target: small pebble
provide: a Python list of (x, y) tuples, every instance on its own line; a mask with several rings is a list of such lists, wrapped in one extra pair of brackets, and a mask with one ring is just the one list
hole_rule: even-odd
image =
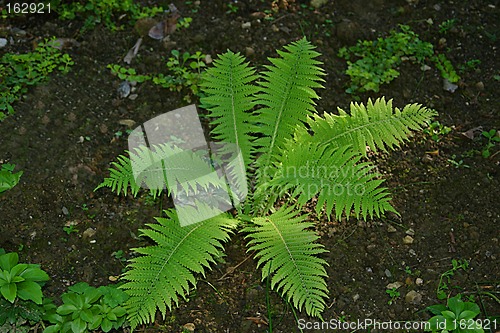
[(417, 278), (415, 279), (415, 283), (418, 287), (419, 286), (423, 285), (423, 281), (424, 283), (423, 279), (419, 278)]
[(408, 235), (403, 238), (403, 243), (407, 245), (412, 244), (414, 241), (413, 237), (412, 237)]
[(83, 238), (91, 238), (96, 234), (96, 230), (92, 228), (90, 228), (90, 227), (86, 229), (83, 233)]
[(392, 273), (389, 271), (391, 270), (385, 269), (384, 274), (385, 272), (385, 276), (388, 278), (391, 278), (392, 277)]
[(398, 282), (395, 282), (387, 284), (386, 289), (396, 289), (400, 288), (403, 284), (401, 282), (397, 281)]
[(354, 302), (356, 302), (360, 297), (360, 295), (358, 294), (356, 294), (352, 297)]
[(245, 49), (245, 53), (247, 57), (250, 57), (254, 55), (255, 54), (255, 50), (251, 47), (246, 47)]
[(69, 216), (69, 210), (65, 207), (63, 205), (62, 209), (62, 213), (67, 216), (68, 214)]
[(414, 236), (415, 235), (415, 231), (411, 228), (407, 230), (406, 230), (405, 234), (410, 236)]
[(390, 225), (387, 227), (387, 232), (390, 233), (395, 233), (397, 230), (394, 226)]
[(6, 46), (8, 41), (6, 41), (8, 40), (4, 38), (0, 38), (0, 48), (2, 48)]
[(412, 290), (408, 292), (405, 297), (405, 302), (409, 304), (415, 304), (415, 305), (420, 303), (422, 299), (422, 295), (419, 293), (413, 290)]
[(251, 22), (246, 22), (242, 23), (241, 27), (243, 28), (241, 29), (247, 29), (251, 28)]
[(192, 323), (187, 323), (183, 325), (183, 329), (186, 331), (190, 332), (194, 332), (195, 330), (195, 325)]
[(443, 81), (443, 89), (452, 93), (454, 93), (458, 87), (456, 84), (451, 83), (448, 79), (444, 78)]

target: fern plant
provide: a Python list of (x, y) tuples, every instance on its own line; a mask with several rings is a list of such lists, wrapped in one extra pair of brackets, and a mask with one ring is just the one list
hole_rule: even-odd
[[(412, 130), (420, 130), (437, 113), (418, 104), (408, 105), (401, 110), (393, 107), (391, 102), (379, 99), (366, 105), (352, 104), (349, 113), (339, 109), (337, 114), (316, 114), (315, 102), (319, 97), (314, 89), (322, 87), (324, 72), (311, 43), (303, 39), (287, 45), (277, 58), (272, 58), (263, 73), (257, 73), (240, 54), (229, 51), (221, 55), (204, 74), (202, 86), (204, 97), (200, 100), (211, 120), (213, 139), (237, 146), (241, 154), (249, 191), (245, 199), (233, 203), (236, 209), (182, 228), (174, 208), (165, 211), (165, 216), (141, 232), (157, 244), (135, 249), (140, 256), (131, 260), (128, 271), (121, 278), (127, 282), (122, 287), (130, 296), (126, 306), (131, 327), (152, 322), (158, 309), (164, 317), (167, 310), (178, 304), (179, 297), (185, 298), (191, 287), (196, 285), (196, 272), (204, 275), (223, 250), (223, 243), (229, 240), (232, 232), (243, 232), (248, 240), (248, 251), (254, 251), (263, 279), (270, 279), (271, 286), (296, 308), (311, 316), (321, 317), (328, 296), (326, 262), (320, 255), (327, 250), (317, 242), (318, 237), (311, 229), (301, 208), (317, 197), (316, 211), (339, 218), (343, 215), (366, 219), (396, 211), (390, 202), (390, 194), (374, 167), (366, 158), (367, 146), (374, 151), (393, 149), (410, 136)], [(110, 175), (99, 187), (109, 187), (118, 194), (126, 194), (129, 188), (134, 197), (147, 179), (134, 176), (131, 166), (135, 159), (157, 165), (170, 155), (164, 145), (153, 148), (148, 158), (140, 148), (119, 157), (110, 170)], [(208, 172), (215, 169), (198, 154), (190, 152), (188, 160), (173, 167), (164, 164), (154, 181), (171, 181), (166, 174), (188, 172), (196, 165), (205, 163)], [(190, 183), (185, 176), (188, 197), (203, 188), (219, 187), (220, 183)], [(195, 215), (205, 208), (200, 200), (189, 206), (190, 214)], [(218, 155), (221, 160), (233, 158), (234, 151), (226, 151)]]

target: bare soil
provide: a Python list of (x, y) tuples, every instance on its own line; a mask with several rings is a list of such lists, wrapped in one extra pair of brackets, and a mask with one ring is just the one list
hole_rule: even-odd
[[(359, 101), (385, 96), (400, 107), (410, 103), (420, 103), (439, 111), (438, 122), (453, 129), (438, 142), (421, 133), (393, 153), (372, 155), (393, 193), (393, 203), (400, 214), (365, 222), (355, 220), (329, 221), (324, 217), (313, 217), (322, 242), (327, 249), (330, 300), (323, 319), (399, 321), (421, 321), (430, 318), (424, 307), (442, 302), (436, 295), (440, 275), (451, 268), (451, 259), (468, 260), (470, 268), (456, 272), (449, 284), (450, 296), (459, 293), (473, 297), (481, 307), (481, 318), (499, 318), (500, 305), (483, 292), (500, 293), (499, 199), (499, 145), (493, 148), (491, 158), (483, 158), (479, 153), (488, 142), (478, 134), (472, 140), (461, 134), (480, 125), (485, 130), (500, 129), (499, 66), (500, 2), (496, 0), (446, 1), (399, 1), (393, 0), (359, 1), (333, 0), (316, 10), (311, 10), (308, 1), (296, 1), (267, 20), (255, 15), (271, 9), (270, 1), (239, 1), (237, 13), (227, 13), (229, 0), (205, 1), (197, 5), (182, 1), (174, 2), (183, 16), (193, 18), (191, 27), (174, 32), (167, 44), (146, 37), (132, 66), (142, 73), (154, 73), (163, 68), (172, 48), (192, 53), (199, 51), (214, 57), (228, 49), (247, 55), (252, 64), (259, 68), (284, 45), (305, 36), (316, 45), (327, 73), (318, 108), (319, 112), (336, 112), (337, 105), (346, 110), (354, 97), (344, 92), (349, 79), (344, 73), (347, 63), (336, 56), (340, 47), (352, 45), (359, 39), (371, 39), (386, 35), (400, 24), (408, 24), (425, 41), (431, 42), (439, 52), (445, 53), (456, 68), (475, 58), (481, 61), (476, 69), (462, 71), (458, 90), (452, 93), (443, 89), (441, 76), (435, 67), (423, 73), (417, 65), (403, 63), (399, 69), (401, 75), (378, 93), (360, 94)], [(34, 42), (52, 36), (77, 39), (78, 43), (65, 50), (74, 58), (75, 65), (67, 75), (54, 74), (48, 83), (33, 88), (15, 106), (16, 113), (0, 124), (0, 161), (13, 163), (24, 173), (18, 186), (0, 196), (0, 246), (9, 251), (20, 251), (21, 261), (41, 264), (51, 277), (43, 292), (56, 300), (69, 285), (83, 281), (95, 286), (111, 283), (109, 279), (121, 273), (125, 263), (113, 254), (122, 249), (125, 259), (133, 256), (132, 248), (145, 244), (137, 236), (145, 223), (151, 223), (170, 202), (165, 198), (153, 202), (145, 192), (137, 198), (117, 197), (108, 190), (93, 191), (106, 175), (110, 162), (127, 148), (126, 134), (118, 138), (115, 133), (129, 129), (119, 121), (130, 119), (140, 124), (156, 116), (186, 104), (183, 98), (188, 92), (172, 92), (147, 83), (138, 86), (136, 100), (120, 99), (117, 94), (119, 80), (105, 67), (111, 63), (123, 64), (122, 60), (139, 36), (133, 26), (113, 33), (101, 26), (83, 35), (76, 34), (84, 21), (61, 21), (53, 14), (10, 18), (1, 23), (3, 34), (16, 40), (0, 52), (24, 52), (31, 49)], [(146, 330), (181, 333), (183, 325), (193, 323), (197, 332), (266, 332), (271, 319), (273, 332), (299, 332), (298, 325), (289, 306), (262, 282), (254, 261), (245, 252), (245, 241), (239, 234), (226, 246), (227, 256), (206, 278), (201, 278), (189, 299)], [(400, 296), (390, 305), (386, 285), (400, 281)], [(457, 19), (455, 28), (444, 34), (437, 25), (449, 19)], [(78, 232), (67, 235), (62, 227), (73, 223)], [(412, 289), (422, 297), (411, 302), (405, 297)], [(12, 35), (12, 28), (23, 29), (27, 35)], [(96, 231), (95, 235), (83, 234), (89, 227)], [(403, 242), (406, 235), (413, 238), (412, 244)], [(270, 318), (266, 301), (267, 292), (270, 298)], [(297, 313), (298, 318), (310, 320), (304, 313)]]

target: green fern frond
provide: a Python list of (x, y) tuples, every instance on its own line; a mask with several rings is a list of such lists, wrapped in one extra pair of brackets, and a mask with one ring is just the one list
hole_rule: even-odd
[(390, 203), (389, 193), (386, 188), (380, 186), (383, 180), (377, 178), (381, 175), (371, 171), (375, 168), (368, 162), (359, 163), (361, 155), (346, 146), (333, 150), (326, 146), (319, 146), (315, 144), (290, 141), (287, 146), (287, 154), (283, 156), (275, 177), (262, 187), (267, 191), (281, 195), (287, 192), (291, 192), (293, 197), (297, 197), (299, 205), (303, 205), (313, 198), (317, 197), (316, 213), (320, 213), (324, 206), (328, 216), (335, 210), (336, 219), (340, 219), (343, 213), (349, 218), (350, 212), (354, 211), (356, 217), (362, 216), (365, 221), (367, 217), (379, 216), (386, 211), (397, 212)]
[(95, 191), (103, 187), (107, 187), (109, 188), (118, 195), (122, 194), (126, 197), (129, 187), (132, 194), (135, 198), (140, 188), (140, 187), (135, 181), (131, 163), (129, 157), (122, 155), (117, 156), (117, 162), (112, 162), (108, 172), (110, 173), (109, 177), (105, 178), (102, 183), (97, 186), (94, 190)]
[(255, 105), (255, 95), (259, 90), (258, 86), (251, 84), (256, 80), (257, 76), (254, 69), (244, 62), (245, 58), (238, 53), (227, 51), (214, 61), (214, 67), (208, 69), (204, 75), (201, 86), (202, 90), (206, 96), (201, 98), (201, 102), (206, 109), (209, 110), (209, 116), (215, 119), (210, 123), (215, 126), (211, 132), (214, 138), (224, 143), (230, 143), (234, 144), (241, 150), (245, 166), (249, 166), (252, 161), (251, 155), (254, 150), (252, 133), (256, 132), (255, 125), (251, 122), (252, 114), (250, 111)]
[[(200, 188), (206, 189), (210, 186), (221, 187), (225, 180), (217, 175), (208, 161), (208, 151), (201, 151), (195, 152), (166, 144), (152, 146), (152, 148), (140, 147), (128, 152), (130, 157), (120, 155), (109, 170), (111, 175), (95, 188), (109, 187), (117, 194), (126, 195), (129, 187), (134, 197), (141, 187), (148, 189), (155, 198), (163, 189), (175, 195), (180, 191), (196, 194)], [(210, 175), (201, 178), (200, 175)]]
[(257, 96), (259, 104), (264, 106), (257, 111), (257, 118), (260, 123), (259, 132), (263, 135), (255, 141), (258, 146), (258, 153), (262, 154), (257, 161), (258, 171), (263, 172), (269, 172), (272, 165), (283, 148), (286, 140), (294, 133), (296, 127), (303, 124), (307, 119), (309, 114), (315, 111), (315, 99), (320, 99), (313, 88), (322, 88), (320, 82), (325, 81), (320, 77), (325, 74), (322, 68), (318, 66), (322, 63), (314, 59), (321, 54), (313, 50), (314, 46), (304, 38), (285, 47), (286, 52), (278, 51), (281, 58), (269, 58), (272, 64), (271, 66), (266, 66), (267, 71), (262, 74), (265, 80), (261, 82), (263, 92)]
[(365, 156), (367, 155), (366, 146), (370, 147), (372, 151), (392, 149), (399, 146), (400, 142), (408, 140), (412, 130), (419, 130), (437, 114), (434, 110), (415, 104), (405, 106), (402, 111), (392, 106), (392, 99), (387, 102), (382, 98), (373, 102), (369, 100), (367, 106), (356, 103), (351, 103), (350, 110), (350, 115), (339, 108), (339, 115), (324, 114), (323, 117), (316, 115), (309, 119), (308, 123), (313, 134), (312, 138), (308, 131), (304, 127), (298, 130), (296, 136), (298, 142), (311, 141), (334, 148), (350, 145), (358, 152)]
[(248, 251), (257, 251), (258, 264), (262, 272), (262, 281), (269, 276), (272, 288), (278, 292), (300, 310), (304, 307), (307, 314), (321, 318), (321, 313), (324, 309), (328, 291), (325, 279), (327, 275), (324, 266), (327, 265), (326, 261), (316, 256), (321, 253), (327, 252), (321, 245), (314, 242), (319, 238), (313, 231), (307, 230), (314, 224), (304, 221), (305, 216), (297, 216), (293, 207), (283, 208), (269, 216), (252, 219), (255, 226), (246, 228), (242, 231), (250, 233), (244, 238), (250, 238)]
[(142, 235), (151, 238), (157, 245), (133, 249), (142, 256), (132, 259), (128, 266), (129, 270), (122, 277), (127, 282), (120, 287), (130, 296), (125, 305), (129, 315), (128, 319), (133, 330), (139, 325), (153, 322), (158, 308), (165, 319), (166, 310), (172, 308), (173, 302), (177, 307), (180, 296), (185, 299), (191, 287), (196, 286), (195, 273), (205, 274), (205, 270), (220, 256), (223, 249), (222, 243), (228, 240), (232, 231), (236, 225), (236, 220), (231, 218), (227, 215), (220, 215), (211, 219), (192, 225), (181, 227), (174, 209), (166, 212), (168, 218), (157, 218), (157, 224), (147, 224), (150, 229), (141, 229)]

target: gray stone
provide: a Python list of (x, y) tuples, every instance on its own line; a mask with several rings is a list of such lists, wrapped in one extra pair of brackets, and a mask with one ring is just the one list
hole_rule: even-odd
[(413, 290), (412, 290), (408, 292), (405, 297), (405, 302), (409, 304), (414, 304), (416, 305), (420, 303), (422, 299), (422, 295), (419, 293)]

